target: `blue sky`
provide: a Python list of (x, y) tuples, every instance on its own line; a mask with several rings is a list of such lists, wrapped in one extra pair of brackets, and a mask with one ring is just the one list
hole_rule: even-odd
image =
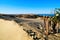
[(48, 14), (52, 14), (55, 8), (60, 8), (60, 0), (0, 0), (0, 13), (11, 14), (20, 14), (24, 13), (22, 14), (28, 13), (26, 14), (30, 13), (37, 14), (42, 14), (40, 13), (45, 14), (43, 13)]

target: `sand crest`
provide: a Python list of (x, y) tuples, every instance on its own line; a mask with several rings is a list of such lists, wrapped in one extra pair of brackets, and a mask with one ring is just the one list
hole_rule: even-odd
[(18, 24), (13, 21), (11, 21), (0, 19), (0, 40), (31, 40), (33, 39), (29, 36), (27, 34), (23, 29), (24, 28), (21, 28)]

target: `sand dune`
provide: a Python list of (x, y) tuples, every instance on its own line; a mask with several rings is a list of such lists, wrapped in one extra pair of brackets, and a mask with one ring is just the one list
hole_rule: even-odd
[(24, 30), (23, 32), (23, 28), (18, 25), (18, 24), (13, 21), (11, 21), (0, 19), (0, 40), (31, 40), (33, 39), (29, 36), (28, 35)]

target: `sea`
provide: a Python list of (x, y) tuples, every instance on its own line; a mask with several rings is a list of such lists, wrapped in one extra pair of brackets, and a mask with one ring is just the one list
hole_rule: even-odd
[(39, 16), (51, 16), (52, 17), (56, 15), (54, 14), (36, 14)]

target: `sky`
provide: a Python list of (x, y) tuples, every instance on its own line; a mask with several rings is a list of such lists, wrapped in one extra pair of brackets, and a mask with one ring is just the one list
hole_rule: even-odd
[(60, 0), (0, 0), (0, 13), (9, 14), (30, 14), (28, 13), (33, 14), (53, 14), (54, 12), (55, 7), (56, 8), (60, 8)]

